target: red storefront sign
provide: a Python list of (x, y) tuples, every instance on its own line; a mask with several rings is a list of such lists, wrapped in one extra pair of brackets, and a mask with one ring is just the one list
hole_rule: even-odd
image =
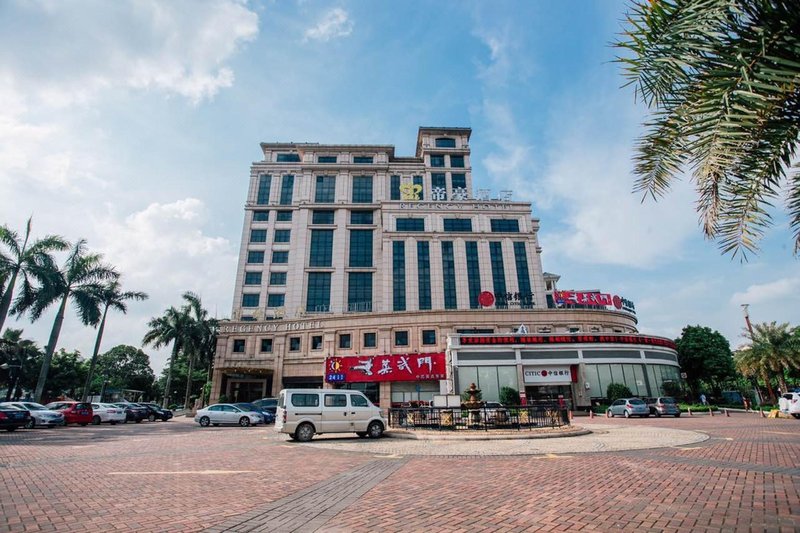
[(669, 339), (637, 335), (582, 335), (562, 335), (540, 336), (531, 335), (493, 336), (462, 336), (459, 341), (462, 346), (469, 345), (502, 345), (525, 344), (575, 344), (582, 343), (636, 344), (666, 347), (667, 348), (676, 349), (675, 342)]
[(442, 351), (438, 353), (420, 353), (397, 355), (387, 355), (352, 357), (326, 357), (325, 380), (330, 383), (374, 382), (391, 381), (418, 381), (446, 379), (446, 370), (445, 355)]

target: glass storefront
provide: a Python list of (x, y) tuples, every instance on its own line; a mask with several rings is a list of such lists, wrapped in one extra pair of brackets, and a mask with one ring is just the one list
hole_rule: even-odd
[(663, 386), (664, 381), (679, 381), (679, 368), (674, 366), (650, 364), (645, 365), (639, 364), (591, 364), (586, 366), (586, 380), (591, 386), (591, 398), (606, 398), (608, 386), (612, 383), (623, 384), (629, 388), (633, 395), (641, 397), (664, 395)]
[(350, 383), (338, 384), (334, 387), (337, 389), (343, 389), (356, 390), (362, 392), (374, 405), (379, 405), (379, 383), (373, 382), (371, 383)]
[(500, 391), (502, 387), (509, 387), (519, 391), (516, 366), (458, 366), (456, 389), (458, 394), (462, 394), (473, 382), (481, 391), (481, 396), (484, 401), (500, 401)]
[(392, 407), (409, 406), (430, 405), (434, 395), (440, 394), (440, 390), (439, 381), (421, 381), (419, 382), (395, 382), (391, 383), (391, 401)]

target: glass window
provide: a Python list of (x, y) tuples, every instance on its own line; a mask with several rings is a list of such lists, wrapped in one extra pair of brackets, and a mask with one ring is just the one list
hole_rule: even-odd
[(453, 190), (462, 189), (465, 194), (466, 192), (466, 175), (462, 173), (453, 173), (451, 178), (451, 182)]
[(499, 400), (499, 386), (497, 372), (497, 367), (482, 367), (478, 367), (478, 381), (477, 386), (482, 392), (482, 399), (486, 401), (495, 401)]
[(413, 176), (412, 181), (417, 200), (424, 200), (424, 188), (423, 177), (419, 175)]
[(259, 176), (259, 184), (258, 186), (256, 203), (259, 205), (267, 205), (269, 201), (271, 182), (271, 176), (263, 174)]
[(462, 155), (451, 155), (450, 158), (450, 166), (456, 168), (463, 168), (465, 167), (465, 163), (464, 156)]
[(436, 330), (422, 330), (422, 345), (436, 345)]
[(508, 307), (503, 258), (502, 253), (502, 242), (490, 242), (490, 257), (492, 270), (493, 286), (495, 298), (495, 307), (499, 309), (504, 309)]
[(268, 296), (267, 307), (272, 308), (283, 307), (285, 299), (285, 294), (269, 294)]
[(508, 232), (519, 233), (519, 223), (517, 219), (490, 219), (491, 229), (492, 232)]
[(444, 167), (445, 165), (445, 159), (444, 155), (439, 155), (431, 154), (430, 157), (430, 166), (433, 167)]
[(328, 164), (333, 163), (337, 163), (337, 156), (319, 156), (318, 159), (318, 163), (326, 163)]
[(447, 200), (446, 177), (445, 173), (431, 173), (432, 200), (438, 200), (443, 201)]
[(373, 157), (371, 156), (355, 156), (353, 159), (353, 163), (356, 164), (372, 164), (373, 162)]
[(533, 294), (531, 288), (525, 242), (514, 242), (514, 247), (516, 270), (517, 274), (518, 288), (520, 295), (520, 306), (523, 308), (531, 308), (533, 304)]
[(402, 311), (406, 310), (406, 296), (405, 273), (405, 241), (393, 241), (393, 311)]
[(367, 211), (351, 211), (350, 216), (350, 224), (355, 225), (373, 225), (373, 211), (369, 210)]
[(363, 348), (376, 348), (376, 332), (368, 332), (363, 334)]
[(339, 348), (342, 349), (350, 349), (351, 347), (351, 335), (349, 334), (340, 334), (339, 337)]
[(419, 310), (431, 310), (431, 287), (429, 242), (425, 241), (418, 241), (417, 246), (418, 266), (417, 264), (418, 290), (418, 306)]
[(311, 242), (310, 249), (309, 266), (314, 267), (331, 267), (332, 265), (333, 230), (311, 230)]
[(311, 349), (314, 350), (321, 350), (323, 346), (323, 337), (319, 335), (316, 335), (311, 337)]
[(457, 309), (456, 278), (455, 270), (454, 249), (452, 241), (442, 241), (441, 244), (442, 259), (444, 299), (445, 309)]
[(392, 175), (390, 178), (390, 200), (401, 200), (401, 193), (400, 189), (401, 181), (401, 177), (398, 175)]
[(269, 338), (262, 338), (261, 340), (260, 351), (266, 353), (271, 353), (273, 350), (273, 339)]
[(467, 273), (470, 304), (470, 309), (480, 309), (479, 296), (481, 291), (480, 270), (479, 264), (477, 242), (470, 241), (465, 243), (466, 247), (467, 263)]
[(424, 232), (424, 218), (397, 218), (396, 221), (396, 231), (417, 232)]
[(289, 351), (299, 351), (301, 348), (301, 338), (299, 337), (290, 337), (289, 342)]
[(272, 256), (272, 264), (284, 264), (288, 263), (288, 251), (273, 251)]
[(368, 405), (367, 399), (364, 397), (353, 393), (350, 397), (351, 403), (353, 407), (367, 407)]
[(233, 352), (236, 353), (243, 353), (245, 350), (245, 339), (234, 339), (233, 342)]
[(435, 138), (435, 147), (440, 148), (456, 148), (456, 142), (454, 138)]
[(258, 210), (253, 212), (253, 221), (256, 222), (268, 222), (269, 218), (269, 211), (263, 210)]
[(349, 263), (349, 267), (373, 267), (373, 247), (372, 230), (350, 230), (350, 240)]
[(333, 203), (335, 200), (335, 176), (316, 176), (315, 203)]
[(276, 221), (279, 222), (291, 222), (292, 220), (292, 211), (277, 211)]
[(312, 214), (312, 224), (334, 224), (334, 210), (314, 210)]
[(277, 155), (277, 162), (300, 162), (300, 158), (299, 154), (295, 153), (281, 153)]
[(327, 407), (346, 407), (347, 405), (346, 394), (324, 394), (324, 405)]
[(308, 272), (306, 311), (310, 313), (321, 313), (330, 312), (330, 299), (331, 273), (327, 272)]
[(249, 264), (264, 264), (264, 251), (248, 251), (247, 262)]
[(372, 311), (372, 273), (350, 272), (348, 275), (348, 311), (359, 312), (368, 312)]
[(245, 276), (244, 285), (260, 285), (262, 281), (262, 272), (245, 272)]
[(408, 346), (409, 341), (408, 336), (408, 331), (396, 331), (394, 335), (394, 346)]
[(280, 198), (279, 205), (291, 205), (293, 197), (294, 177), (293, 175), (284, 175), (282, 178), (282, 182)]
[(464, 219), (456, 218), (443, 218), (444, 232), (472, 232), (472, 220), (468, 218)]
[(262, 243), (266, 242), (266, 238), (267, 232), (266, 230), (262, 230), (251, 230), (250, 239), (250, 243)]
[(247, 308), (254, 308), (259, 306), (259, 301), (260, 297), (259, 293), (246, 293), (242, 295), (242, 307)]
[(353, 180), (352, 203), (372, 203), (373, 199), (373, 181), (372, 176), (354, 176)]
[(274, 236), (274, 243), (286, 243), (290, 242), (290, 236), (291, 230), (287, 229), (276, 229)]
[(287, 277), (287, 272), (271, 272), (270, 275), (269, 284), (272, 285), (281, 286), (286, 285)]
[(319, 406), (319, 394), (313, 394), (315, 393), (307, 394), (296, 393), (291, 395), (291, 402), (293, 406), (298, 407), (315, 407)]

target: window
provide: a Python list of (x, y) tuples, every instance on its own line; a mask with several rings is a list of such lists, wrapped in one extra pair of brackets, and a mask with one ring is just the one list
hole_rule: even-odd
[(269, 218), (269, 211), (262, 210), (258, 210), (253, 212), (253, 221), (256, 222), (268, 222)]
[(507, 308), (506, 288), (502, 250), (502, 242), (490, 242), (490, 257), (492, 272), (494, 294), (496, 299), (495, 303), (495, 307), (499, 309), (503, 309)]
[(262, 338), (261, 340), (260, 351), (263, 353), (271, 353), (273, 350), (273, 339), (271, 338)]
[(373, 211), (369, 210), (370, 211), (351, 211), (350, 216), (350, 224), (355, 225), (373, 225)]
[(299, 337), (290, 337), (289, 342), (289, 351), (299, 351), (301, 348), (301, 338)]
[(519, 221), (516, 219), (490, 219), (491, 229), (492, 232), (508, 232), (519, 233)]
[(245, 339), (234, 339), (233, 342), (233, 350), (231, 350), (235, 353), (243, 353), (245, 350)]
[(422, 345), (436, 345), (436, 330), (422, 330)]
[(290, 242), (290, 236), (291, 230), (285, 229), (276, 229), (275, 231), (273, 243), (286, 243)]
[(324, 394), (324, 405), (327, 407), (346, 407), (347, 405), (346, 394)]
[(314, 350), (321, 350), (323, 346), (323, 337), (318, 335), (311, 337), (311, 349)]
[(356, 164), (372, 164), (374, 158), (371, 156), (355, 156), (353, 159), (353, 163)]
[(334, 210), (314, 210), (312, 214), (312, 224), (334, 224)]
[(373, 267), (373, 262), (372, 258), (373, 247), (372, 230), (350, 230), (350, 242), (349, 267)]
[(364, 397), (353, 393), (350, 397), (351, 403), (353, 407), (368, 407), (367, 399)]
[(445, 165), (445, 159), (444, 155), (437, 155), (431, 154), (430, 157), (430, 166), (433, 167), (444, 167)]
[(348, 311), (359, 312), (370, 312), (372, 309), (372, 273), (352, 272), (348, 274)]
[(285, 294), (268, 294), (267, 307), (272, 308), (283, 307), (285, 299)]
[(277, 155), (277, 162), (300, 162), (300, 158), (299, 154), (295, 153), (282, 153)]
[(318, 163), (330, 164), (331, 163), (337, 163), (337, 156), (319, 156), (318, 159)]
[(465, 163), (464, 156), (462, 155), (451, 155), (450, 158), (450, 166), (456, 168), (463, 168), (465, 167)]
[(282, 286), (286, 285), (287, 277), (287, 272), (270, 272), (269, 284), (271, 285), (278, 286)]
[(455, 276), (455, 272), (454, 249), (452, 241), (441, 241), (444, 300), (445, 309), (457, 309), (456, 281)]
[(293, 175), (284, 175), (282, 178), (281, 192), (279, 201), (280, 205), (291, 205), (293, 197), (294, 177)]
[(396, 331), (394, 335), (394, 346), (408, 346), (408, 331)]
[(277, 211), (276, 221), (279, 222), (291, 222), (292, 220), (292, 211)]
[(470, 309), (478, 309), (481, 307), (479, 303), (479, 296), (481, 291), (480, 272), (478, 253), (477, 242), (471, 241), (465, 243), (466, 247), (467, 263), (467, 270), (468, 286), (470, 302)]
[(293, 406), (298, 407), (315, 407), (319, 406), (319, 394), (300, 394), (296, 393), (291, 395), (291, 402)]
[(354, 176), (353, 180), (352, 203), (372, 203), (373, 199), (373, 181), (372, 176)]
[(262, 243), (266, 242), (266, 238), (267, 232), (266, 230), (251, 230), (250, 239), (250, 243)]
[(335, 176), (316, 176), (315, 203), (333, 203), (335, 200)]
[(272, 256), (272, 264), (284, 264), (288, 263), (288, 251), (273, 251)]
[(350, 349), (351, 347), (351, 335), (349, 334), (340, 334), (339, 337), (339, 348), (342, 349)]
[(440, 148), (456, 148), (456, 142), (454, 138), (435, 138), (435, 147)]
[(314, 267), (328, 267), (332, 266), (332, 260), (333, 230), (311, 230), (311, 240), (310, 249), (309, 266)]
[(406, 311), (406, 306), (405, 266), (405, 241), (393, 241), (393, 311)]
[(401, 200), (400, 184), (401, 186), (401, 177), (398, 175), (392, 175), (390, 179), (390, 200)]
[(514, 242), (514, 250), (518, 284), (518, 288), (520, 295), (520, 306), (524, 308), (530, 308), (533, 304), (533, 295), (531, 290), (531, 286), (528, 265), (525, 242)]
[(418, 271), (418, 280), (419, 310), (431, 310), (431, 292), (429, 242), (425, 241), (417, 241)]
[(245, 276), (244, 283), (246, 285), (260, 285), (262, 281), (262, 272), (245, 272)]
[(243, 316), (239, 319), (242, 321), (255, 321), (255, 317), (251, 316)]
[(376, 332), (368, 332), (363, 334), (363, 348), (376, 348)]
[(271, 175), (259, 175), (259, 183), (257, 193), (257, 198), (256, 203), (259, 205), (267, 205), (269, 202), (271, 182)]
[(466, 189), (466, 174), (462, 173), (452, 173), (451, 178), (452, 190), (460, 189)]
[(445, 173), (431, 173), (432, 200), (438, 200), (442, 201), (447, 200), (446, 183), (446, 177)]
[(242, 295), (242, 307), (247, 308), (254, 308), (259, 306), (260, 293), (246, 293)]
[(424, 185), (422, 176), (413, 176), (412, 180), (417, 200), (424, 200)]
[(308, 277), (307, 290), (306, 311), (310, 313), (319, 313), (330, 312), (330, 299), (331, 273), (327, 272), (309, 272)]
[(472, 232), (472, 220), (468, 218), (464, 219), (450, 218), (443, 219), (444, 227), (444, 232)]
[(249, 264), (264, 264), (264, 251), (248, 251), (247, 262)]

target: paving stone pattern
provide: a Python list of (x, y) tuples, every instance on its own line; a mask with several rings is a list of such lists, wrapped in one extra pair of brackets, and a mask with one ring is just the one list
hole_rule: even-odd
[(633, 420), (576, 418), (575, 423), (595, 429), (595, 435), (546, 441), (473, 441), (443, 455), (431, 452), (430, 441), (388, 439), (375, 441), (346, 436), (316, 438), (306, 445), (292, 442), (268, 428), (200, 428), (190, 420), (81, 428), (77, 427), (0, 432), (0, 531), (352, 531), (668, 531), (673, 532), (800, 531), (800, 421), (762, 418), (744, 413), (723, 417), (705, 416)]

